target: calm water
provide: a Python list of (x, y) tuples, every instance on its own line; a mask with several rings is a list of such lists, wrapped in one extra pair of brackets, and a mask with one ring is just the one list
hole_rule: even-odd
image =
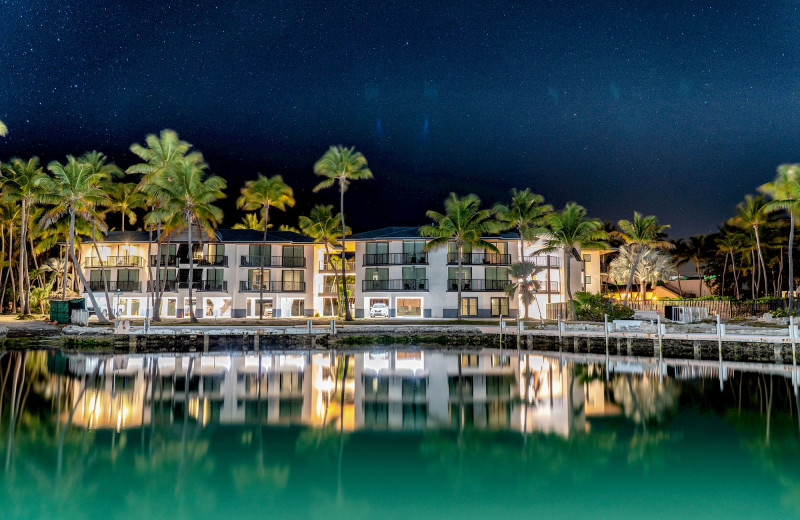
[(514, 518), (787, 518), (800, 516), (800, 423), (790, 367), (749, 365), (677, 362), (660, 366), (654, 361), (570, 357), (491, 350), (461, 353), (412, 350), (341, 354), (313, 352), (144, 356), (73, 356), (54, 351), (0, 353), (0, 518), (140, 519), (261, 518), (491, 518), (510, 514)]

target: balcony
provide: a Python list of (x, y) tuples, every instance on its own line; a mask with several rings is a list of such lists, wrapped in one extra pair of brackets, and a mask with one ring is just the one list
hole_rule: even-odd
[(201, 266), (213, 266), (228, 267), (228, 257), (224, 255), (209, 255), (207, 256), (198, 256), (194, 257), (194, 261), (196, 265)]
[[(332, 262), (320, 262), (319, 267), (320, 271), (325, 272), (335, 272), (333, 271), (341, 272), (341, 263), (336, 267)], [(355, 270), (355, 260), (347, 260), (345, 264), (345, 271), (351, 271), (351, 272)]]
[[(334, 295), (338, 296), (341, 284), (331, 283), (333, 284), (322, 284), (319, 289), (319, 295)], [(346, 290), (353, 294), (355, 290), (355, 284), (346, 284)]]
[(178, 286), (178, 282), (175, 280), (168, 280), (164, 281), (147, 281), (147, 292), (153, 291), (153, 287), (157, 285), (160, 290), (160, 284), (164, 284), (164, 292), (177, 292)]
[(144, 267), (144, 259), (139, 256), (108, 256), (104, 258), (89, 257), (85, 259), (84, 265), (88, 268), (117, 267)]
[[(461, 279), (461, 291), (504, 291), (505, 288), (513, 284), (513, 282), (509, 280), (476, 279), (475, 279)], [(447, 291), (458, 291), (458, 279), (448, 279), (447, 284)]]
[(242, 255), (240, 265), (242, 267), (261, 268), (262, 257), (264, 262), (264, 267), (289, 267), (304, 268), (306, 265), (306, 261), (305, 257), (260, 256), (254, 255)]
[(427, 279), (390, 279), (386, 280), (362, 280), (362, 289), (364, 292), (383, 291), (428, 291), (429, 286)]
[(150, 255), (150, 265), (154, 266), (158, 265), (159, 260), (159, 256), (160, 256), (160, 266), (176, 266), (178, 262), (177, 261), (177, 255), (172, 255)]
[(540, 267), (555, 268), (559, 268), (561, 264), (559, 256), (547, 256), (533, 256), (529, 257), (527, 261), (531, 262), (535, 266)]
[(546, 294), (548, 293), (553, 294), (559, 294), (559, 281), (550, 281), (549, 283), (545, 280), (535, 280), (536, 290), (537, 293)]
[[(115, 292), (118, 290), (122, 292), (140, 292), (141, 288), (141, 282), (137, 281), (108, 281), (108, 292)], [(98, 280), (89, 281), (89, 286), (92, 291), (105, 291), (105, 282)]]
[(273, 281), (260, 284), (255, 282), (245, 281), (240, 281), (240, 292), (259, 292), (263, 289), (264, 292), (278, 293), (279, 292), (305, 292), (306, 289), (305, 282), (287, 281)]
[(368, 254), (363, 254), (363, 265), (368, 266), (393, 265), (428, 265), (427, 253), (421, 252), (416, 253), (390, 253)]
[(227, 292), (227, 281), (219, 280), (202, 280), (200, 291), (211, 292)]
[[(485, 253), (463, 253), (461, 256), (461, 261), (462, 265), (510, 265), (511, 261), (511, 254)], [(448, 264), (458, 264), (459, 255), (456, 253), (448, 253)]]

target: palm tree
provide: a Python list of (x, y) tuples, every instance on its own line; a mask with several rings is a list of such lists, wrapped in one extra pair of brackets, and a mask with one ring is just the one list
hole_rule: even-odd
[(621, 240), (624, 244), (628, 244), (632, 245), (632, 249), (636, 254), (631, 272), (627, 283), (625, 301), (627, 301), (641, 254), (645, 246), (667, 250), (673, 247), (669, 241), (664, 239), (664, 231), (670, 225), (659, 225), (657, 217), (652, 215), (648, 216), (642, 216), (639, 212), (634, 212), (634, 217), (633, 221), (623, 220), (618, 221), (618, 226), (620, 230), (612, 232), (611, 236), (616, 239)]
[(496, 246), (484, 240), (484, 236), (500, 231), (504, 225), (492, 219), (492, 210), (480, 210), (480, 199), (472, 193), (460, 198), (455, 193), (451, 193), (449, 197), (444, 201), (445, 213), (443, 214), (431, 210), (426, 213), (427, 217), (434, 221), (433, 225), (427, 225), (420, 227), (419, 232), (421, 236), (434, 238), (425, 245), (426, 250), (434, 249), (454, 241), (458, 256), (457, 285), (457, 318), (461, 320), (462, 266), (463, 249), (465, 245), (484, 248), (498, 253)]
[[(372, 173), (368, 167), (366, 158), (353, 147), (348, 148), (341, 146), (332, 146), (314, 165), (314, 173), (327, 178), (313, 188), (314, 192), (331, 187), (338, 182), (340, 194), (340, 210), (342, 234), (342, 258), (346, 249), (346, 231), (344, 207), (344, 193), (352, 181), (357, 180), (373, 179)], [(346, 295), (346, 274), (345, 270), (346, 262), (342, 262), (342, 293)], [(344, 298), (345, 320), (351, 321), (352, 317), (350, 311), (348, 298)]]
[[(47, 165), (53, 177), (41, 175), (36, 181), (43, 189), (42, 201), (53, 205), (41, 218), (40, 225), (46, 228), (58, 222), (65, 214), (69, 214), (69, 235), (68, 254), (83, 285), (86, 289), (94, 308), (99, 311), (95, 313), (102, 324), (108, 322), (104, 315), (100, 312), (94, 294), (86, 280), (75, 254), (74, 246), (75, 238), (75, 215), (86, 221), (98, 221), (95, 207), (106, 202), (107, 198), (101, 187), (104, 181), (103, 176), (85, 163), (79, 162), (74, 156), (68, 156), (65, 164), (53, 161)], [(66, 283), (66, 265), (62, 283)], [(100, 220), (98, 224), (104, 225)]]
[[(250, 230), (261, 231), (264, 227), (264, 221), (259, 217), (257, 213), (247, 213), (240, 221), (239, 223), (233, 225), (233, 229), (246, 230)], [(271, 224), (267, 227), (272, 227)]]
[[(143, 161), (128, 168), (125, 173), (132, 174), (141, 174), (139, 189), (147, 194), (145, 187), (155, 179), (164, 175), (168, 169), (179, 166), (183, 161), (188, 160), (202, 164), (202, 155), (198, 152), (190, 152), (192, 145), (180, 139), (174, 130), (164, 129), (159, 135), (149, 134), (145, 137), (145, 147), (136, 143), (130, 146), (130, 150)], [(162, 254), (156, 255), (156, 283), (152, 285), (151, 299), (153, 303), (153, 321), (160, 321), (160, 298), (165, 286), (165, 281), (161, 283), (161, 266)], [(155, 224), (156, 238), (160, 245), (162, 238), (162, 221), (154, 221), (151, 217), (150, 222)], [(153, 228), (149, 228), (148, 253), (148, 258), (152, 258)], [(152, 210), (156, 208), (158, 201), (149, 197), (144, 203)], [(154, 280), (152, 268), (148, 263), (149, 279)]]
[[(340, 244), (338, 240), (341, 236), (342, 230), (338, 227), (341, 220), (341, 214), (332, 215), (333, 205), (316, 205), (311, 210), (309, 216), (301, 216), (299, 219), (299, 227), (301, 232), (305, 235), (313, 239), (315, 243), (324, 245), (326, 262), (331, 259), (330, 251), (329, 247), (339, 248)], [(335, 276), (335, 284), (339, 287), (339, 280), (338, 271), (334, 270)], [(337, 291), (341, 298), (347, 299), (347, 292)], [(349, 227), (345, 227), (345, 231), (348, 235), (352, 232)], [(343, 309), (341, 301), (339, 303), (339, 312)]]
[(226, 180), (215, 175), (207, 176), (205, 163), (194, 158), (187, 157), (177, 164), (173, 165), (162, 175), (155, 176), (144, 188), (145, 192), (155, 203), (156, 208), (146, 216), (146, 223), (164, 223), (164, 228), (170, 230), (187, 227), (187, 244), (189, 253), (189, 300), (190, 318), (192, 322), (197, 322), (192, 301), (193, 295), (193, 270), (194, 257), (192, 253), (192, 228), (197, 225), (198, 231), (205, 231), (209, 237), (213, 237), (215, 228), (222, 219), (222, 210), (214, 206), (214, 202), (225, 197), (223, 191), (226, 187)]
[(694, 262), (699, 279), (698, 297), (702, 297), (703, 288), (704, 280), (703, 282), (704, 272), (700, 265), (705, 265), (708, 255), (708, 250), (709, 246), (707, 236), (703, 235), (695, 235), (690, 237), (689, 237), (684, 254), (686, 259)]
[(786, 210), (790, 216), (788, 253), (788, 270), (789, 294), (788, 311), (791, 315), (794, 304), (794, 285), (793, 252), (794, 232), (796, 216), (800, 213), (800, 164), (783, 164), (778, 166), (776, 178), (771, 182), (758, 187), (759, 191), (770, 196), (773, 200), (765, 206), (768, 211)]
[(644, 302), (646, 298), (646, 288), (648, 283), (654, 284), (677, 274), (675, 262), (671, 255), (646, 245), (639, 248), (632, 244), (621, 246), (618, 256), (609, 264), (609, 279), (616, 283), (620, 283), (630, 278), (632, 272), (639, 286), (640, 301)]
[[(507, 206), (500, 204), (496, 204), (493, 209), (497, 220), (505, 224), (507, 229), (515, 228), (520, 237), (519, 244), (519, 261), (524, 262), (524, 241), (532, 241), (546, 231), (545, 215), (553, 211), (553, 206), (544, 203), (544, 198), (540, 195), (534, 193), (527, 189), (520, 191), (512, 188), (511, 195), (511, 204)], [(527, 307), (525, 311), (527, 319)]]
[(601, 249), (607, 245), (603, 242), (608, 236), (603, 228), (603, 224), (600, 220), (586, 217), (586, 209), (573, 202), (569, 202), (562, 211), (549, 214), (546, 219), (548, 230), (546, 234), (546, 245), (543, 251), (548, 252), (559, 250), (563, 251), (565, 266), (565, 284), (573, 319), (577, 318), (571, 289), (570, 270), (570, 256), (577, 254), (577, 249)]
[(540, 318), (543, 324), (544, 320), (536, 294), (536, 286), (534, 277), (541, 272), (544, 268), (536, 265), (533, 262), (521, 261), (512, 264), (509, 268), (509, 276), (517, 282), (508, 286), (504, 290), (511, 299), (518, 295), (518, 296), (525, 310), (523, 320), (528, 318), (528, 308), (532, 302), (536, 302)]
[(769, 213), (770, 209), (766, 207), (767, 203), (763, 196), (746, 195), (744, 201), (737, 205), (737, 215), (728, 221), (729, 224), (740, 228), (746, 230), (752, 229), (756, 242), (756, 250), (760, 267), (763, 272), (764, 287), (766, 291), (768, 286), (767, 277), (767, 273), (762, 251), (759, 233), (759, 228), (768, 224), (769, 220)]
[[(249, 211), (261, 211), (263, 223), (263, 239), (260, 257), (260, 270), (259, 301), (263, 301), (265, 259), (267, 244), (267, 231), (269, 224), (269, 207), (273, 207), (284, 212), (287, 206), (292, 207), (295, 203), (292, 189), (285, 183), (279, 174), (269, 178), (259, 174), (257, 180), (247, 181), (241, 190), (241, 194), (236, 203), (237, 208)], [(264, 306), (259, 304), (260, 312), (260, 319), (263, 319)]]
[(30, 228), (30, 214), (31, 206), (39, 201), (43, 192), (42, 187), (37, 183), (39, 178), (44, 175), (37, 156), (26, 161), (15, 157), (8, 163), (2, 165), (2, 181), (3, 198), (6, 203), (14, 204), (19, 203), (21, 208), (19, 258), (18, 269), (20, 293), (20, 306), (22, 315), (30, 314), (30, 280), (27, 274), (28, 263), (27, 250), (28, 233)]
[(683, 298), (683, 294), (681, 282), (680, 267), (682, 264), (683, 253), (686, 247), (686, 240), (682, 238), (670, 239), (671, 249), (673, 252), (673, 258), (675, 262), (676, 273), (676, 277), (678, 285), (679, 296)]
[(121, 214), (121, 231), (125, 231), (126, 218), (131, 226), (137, 223), (137, 215), (135, 210), (144, 208), (146, 202), (143, 194), (138, 188), (138, 183), (127, 183), (119, 182), (111, 185), (109, 192), (110, 197), (108, 211)]
[(717, 249), (720, 253), (724, 254), (725, 259), (722, 276), (721, 295), (724, 296), (725, 280), (725, 274), (727, 270), (727, 263), (729, 256), (731, 261), (731, 268), (734, 280), (734, 285), (735, 299), (740, 300), (738, 279), (735, 260), (735, 254), (740, 251), (742, 244), (742, 235), (739, 233), (730, 229), (725, 229), (716, 241)]
[(6, 125), (1, 121), (0, 122), (0, 137), (5, 137), (8, 133), (8, 129)]

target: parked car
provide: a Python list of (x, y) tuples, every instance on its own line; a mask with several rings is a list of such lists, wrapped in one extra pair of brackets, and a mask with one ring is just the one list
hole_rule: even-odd
[(372, 305), (370, 309), (369, 314), (371, 318), (379, 317), (383, 317), (388, 318), (389, 316), (389, 310), (387, 304), (381, 302), (377, 302)]

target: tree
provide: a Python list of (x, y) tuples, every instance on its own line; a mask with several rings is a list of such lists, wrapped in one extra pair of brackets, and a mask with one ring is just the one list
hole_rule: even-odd
[[(261, 231), (264, 227), (264, 223), (263, 219), (259, 217), (257, 213), (247, 213), (240, 221), (239, 223), (234, 224), (233, 229), (246, 230), (250, 230)], [(272, 227), (271, 223), (267, 227)]]
[(641, 258), (641, 254), (645, 246), (667, 250), (673, 247), (671, 243), (664, 238), (664, 231), (670, 225), (659, 225), (657, 217), (652, 215), (648, 216), (642, 216), (639, 212), (634, 212), (634, 221), (622, 220), (618, 222), (619, 231), (612, 232), (611, 236), (616, 239), (620, 240), (625, 244), (630, 244), (635, 256), (632, 269), (627, 282), (625, 299), (626, 303), (631, 290), (633, 279), (639, 262)]
[(190, 318), (192, 322), (197, 322), (193, 303), (193, 277), (194, 259), (192, 253), (192, 229), (195, 225), (199, 232), (205, 231), (209, 237), (213, 237), (215, 228), (222, 219), (222, 210), (214, 205), (216, 201), (226, 197), (223, 191), (226, 187), (226, 180), (215, 175), (207, 176), (207, 165), (196, 157), (192, 158), (187, 157), (178, 163), (172, 165), (161, 175), (154, 176), (144, 188), (146, 194), (156, 202), (156, 207), (146, 218), (146, 223), (154, 224), (161, 221), (167, 230), (187, 229), (187, 244), (189, 252), (189, 298)]
[(786, 210), (790, 216), (788, 253), (788, 282), (789, 296), (788, 311), (791, 315), (794, 305), (794, 275), (793, 254), (794, 232), (796, 217), (800, 212), (800, 164), (783, 164), (778, 166), (776, 178), (771, 182), (758, 187), (759, 191), (774, 199), (766, 205), (766, 211)]
[(30, 225), (30, 212), (32, 205), (38, 203), (41, 199), (43, 192), (39, 179), (45, 175), (37, 157), (34, 157), (26, 161), (15, 157), (9, 162), (2, 165), (2, 187), (4, 203), (19, 204), (21, 209), (20, 226), (19, 261), (18, 269), (20, 293), (19, 294), (21, 311), (22, 315), (30, 313), (30, 280), (26, 273), (28, 264), (27, 253), (27, 244)]
[[(259, 174), (256, 180), (247, 181), (241, 190), (241, 194), (236, 203), (238, 208), (248, 211), (261, 211), (263, 223), (263, 239), (260, 257), (260, 270), (259, 301), (263, 302), (265, 255), (267, 244), (267, 231), (269, 224), (269, 212), (270, 206), (285, 212), (286, 207), (294, 206), (295, 202), (292, 189), (285, 183), (279, 174), (269, 178)], [(264, 306), (259, 304), (260, 312), (260, 319), (263, 319)]]
[(552, 206), (544, 203), (544, 198), (540, 195), (534, 193), (527, 189), (520, 191), (512, 188), (510, 205), (496, 204), (493, 209), (497, 220), (505, 225), (505, 229), (515, 229), (520, 236), (519, 245), (519, 261), (524, 262), (524, 241), (532, 241), (546, 231), (545, 216), (554, 210)]
[(744, 201), (738, 204), (736, 209), (737, 215), (728, 221), (729, 224), (745, 230), (752, 230), (754, 236), (756, 241), (756, 248), (759, 264), (763, 274), (763, 279), (766, 291), (768, 286), (767, 273), (762, 251), (759, 233), (759, 228), (768, 224), (769, 218), (769, 210), (766, 206), (767, 203), (763, 196), (746, 195)]
[[(76, 215), (87, 221), (97, 221), (96, 207), (106, 202), (107, 198), (101, 187), (104, 175), (96, 172), (85, 163), (81, 163), (74, 156), (68, 156), (65, 164), (53, 161), (47, 165), (53, 176), (41, 176), (36, 181), (43, 189), (42, 201), (53, 205), (42, 217), (40, 224), (46, 228), (58, 222), (65, 214), (69, 214), (69, 235), (68, 254), (80, 279), (88, 294), (101, 323), (108, 323), (104, 315), (100, 312), (94, 294), (86, 280), (75, 254), (74, 246), (75, 238), (75, 221)], [(66, 264), (62, 283), (66, 282)]]
[(637, 247), (631, 243), (620, 248), (619, 254), (609, 265), (609, 279), (618, 284), (630, 278), (632, 273), (639, 285), (640, 301), (646, 301), (646, 288), (648, 283), (655, 284), (678, 274), (674, 260), (671, 255), (649, 246)]
[(508, 286), (504, 290), (510, 298), (518, 297), (525, 310), (523, 320), (528, 318), (528, 308), (532, 302), (536, 303), (540, 318), (543, 324), (544, 320), (536, 294), (537, 292), (534, 277), (541, 272), (544, 268), (536, 265), (533, 262), (522, 261), (511, 264), (509, 268), (509, 276), (517, 282)]
[(118, 182), (110, 185), (109, 193), (110, 197), (108, 209), (112, 212), (121, 214), (121, 231), (125, 232), (125, 223), (127, 219), (131, 226), (137, 223), (137, 215), (135, 210), (146, 208), (146, 201), (144, 196), (138, 187), (138, 183), (128, 183)]
[[(338, 240), (342, 235), (342, 230), (338, 227), (342, 217), (340, 214), (332, 215), (333, 205), (316, 205), (310, 212), (309, 216), (301, 216), (299, 220), (299, 228), (303, 234), (313, 239), (315, 243), (324, 245), (326, 261), (331, 259), (329, 247), (337, 248), (341, 245)], [(347, 299), (347, 293), (337, 290), (340, 298), (339, 311), (341, 312), (342, 308), (341, 299)], [(339, 286), (338, 270), (334, 270), (335, 276), (335, 284)], [(351, 234), (350, 227), (345, 227), (345, 234)]]
[(562, 250), (565, 264), (565, 285), (573, 319), (576, 317), (575, 306), (571, 290), (570, 269), (570, 256), (578, 253), (577, 249), (601, 249), (607, 245), (603, 242), (608, 236), (604, 230), (601, 220), (586, 217), (586, 209), (572, 201), (566, 205), (562, 211), (549, 214), (546, 219), (548, 227), (544, 252)]
[(496, 246), (484, 240), (484, 236), (495, 233), (501, 230), (503, 225), (497, 221), (492, 219), (493, 212), (489, 210), (480, 210), (481, 200), (472, 193), (460, 198), (452, 192), (444, 202), (445, 210), (444, 214), (430, 210), (426, 214), (434, 223), (420, 227), (419, 232), (421, 236), (434, 238), (425, 244), (425, 250), (435, 249), (454, 240), (458, 255), (457, 286), (457, 318), (461, 320), (462, 267), (463, 247), (467, 245), (484, 248), (494, 252), (498, 252)]
[(7, 136), (8, 132), (8, 129), (6, 125), (1, 121), (0, 122), (0, 137), (4, 137)]
[(699, 279), (698, 297), (702, 297), (704, 281), (704, 272), (700, 265), (705, 265), (708, 257), (709, 244), (706, 235), (695, 235), (690, 237), (686, 245), (685, 254), (685, 258), (693, 262), (694, 262)]
[[(338, 183), (340, 194), (340, 210), (342, 234), (342, 258), (346, 249), (346, 231), (344, 207), (344, 193), (352, 181), (372, 179), (373, 175), (368, 167), (366, 158), (353, 147), (348, 148), (341, 146), (332, 146), (314, 165), (314, 173), (327, 178), (314, 187), (314, 192), (329, 188)], [(342, 262), (342, 292), (346, 295), (346, 271), (346, 262)], [(344, 302), (345, 318), (348, 322), (352, 320), (349, 307), (349, 302), (346, 297)]]
[[(164, 129), (159, 135), (149, 134), (145, 137), (145, 147), (136, 143), (130, 146), (130, 150), (143, 161), (129, 167), (125, 173), (141, 175), (138, 188), (147, 195), (146, 187), (156, 179), (165, 175), (168, 169), (178, 167), (185, 161), (203, 163), (202, 156), (199, 152), (190, 152), (192, 145), (180, 139), (174, 130)], [(167, 280), (161, 280), (161, 265), (162, 255), (160, 251), (156, 258), (156, 283), (152, 284), (151, 299), (153, 303), (153, 321), (160, 321), (160, 298)], [(151, 226), (149, 230), (148, 259), (152, 256), (152, 250), (154, 224), (159, 247), (162, 239), (162, 222), (149, 218)], [(148, 197), (145, 203), (152, 211), (156, 209), (158, 201)], [(154, 280), (152, 267), (149, 262), (149, 279)]]
[(724, 229), (720, 238), (716, 240), (717, 250), (724, 255), (725, 259), (722, 276), (721, 296), (724, 296), (725, 282), (725, 276), (727, 269), (727, 261), (729, 257), (731, 261), (731, 268), (734, 280), (734, 290), (736, 300), (740, 299), (738, 279), (735, 260), (735, 254), (739, 252), (743, 242), (741, 234), (730, 229)]

